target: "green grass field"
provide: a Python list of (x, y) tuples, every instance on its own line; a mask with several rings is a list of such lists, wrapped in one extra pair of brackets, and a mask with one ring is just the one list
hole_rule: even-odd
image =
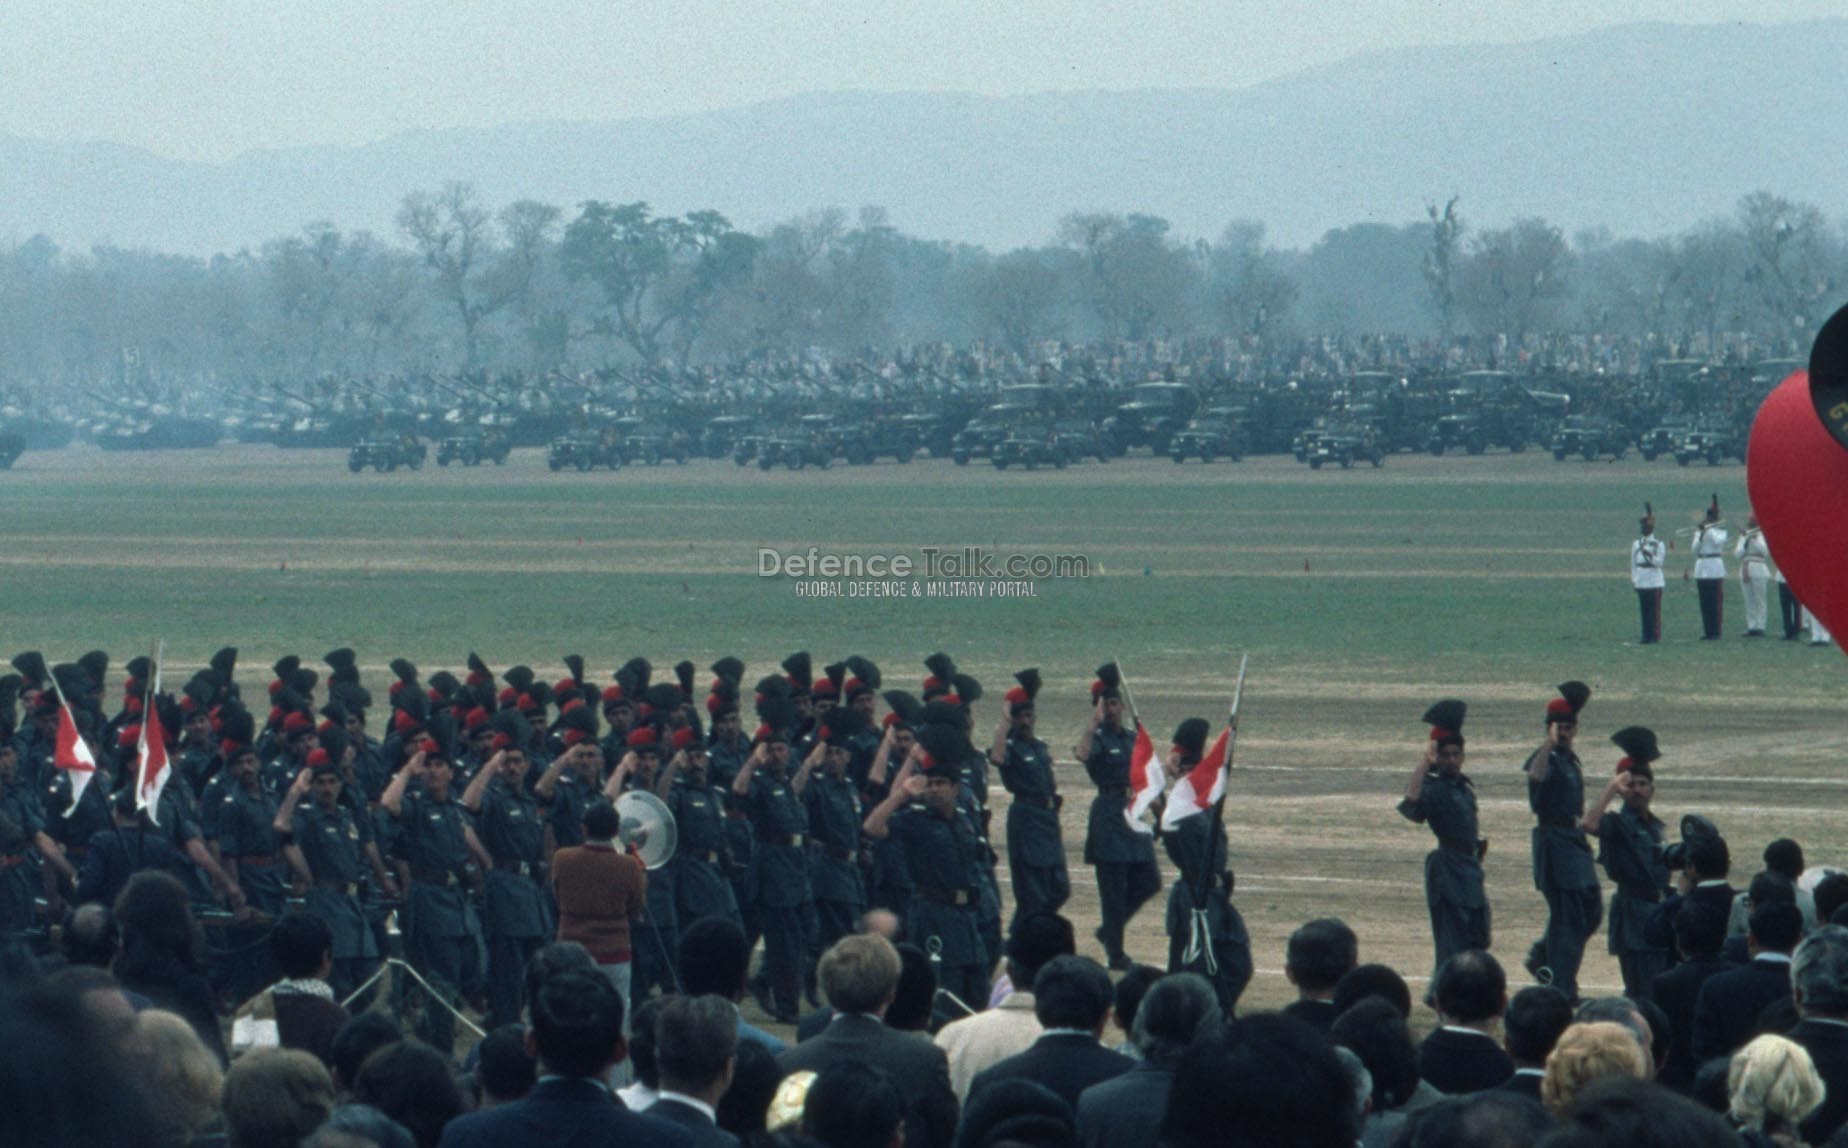
[[(1599, 775), (1618, 757), (1603, 737), (1627, 723), (1656, 727), (1665, 748), (1658, 801), (1665, 816), (1696, 808), (1718, 817), (1747, 876), (1766, 840), (1788, 830), (1820, 861), (1847, 861), (1833, 813), (1842, 796), (1841, 654), (1773, 640), (1745, 642), (1737, 583), (1728, 586), (1727, 642), (1700, 644), (1692, 584), (1670, 582), (1662, 646), (1639, 648), (1626, 554), (1644, 499), (1654, 502), (1664, 534), (1689, 521), (1715, 490), (1735, 527), (1745, 519), (1743, 468), (1678, 468), (1670, 463), (1558, 463), (1543, 455), (1389, 459), (1384, 469), (1314, 472), (1286, 457), (1204, 467), (1143, 458), (1035, 474), (937, 462), (770, 474), (713, 462), (589, 475), (548, 473), (538, 452), (518, 451), (508, 466), (349, 476), (338, 454), (240, 446), (207, 453), (107, 455), (85, 449), (28, 455), (0, 479), (0, 559), (6, 590), (0, 649), (42, 648), (54, 662), (100, 645), (123, 659), (163, 637), (175, 667), (198, 665), (220, 644), (238, 644), (253, 685), (277, 656), (354, 645), (380, 687), (389, 657), (408, 655), (426, 671), (459, 668), (471, 648), (500, 668), (520, 660), (562, 676), (561, 655), (582, 652), (600, 676), (637, 653), (660, 666), (736, 653), (758, 674), (798, 647), (826, 662), (856, 652), (877, 660), (891, 685), (915, 689), (925, 654), (946, 649), (997, 696), (1019, 667), (1042, 668), (1041, 734), (1068, 760), (1095, 665), (1119, 656), (1143, 716), (1160, 738), (1185, 715), (1221, 716), (1239, 652), (1251, 653), (1250, 683), (1229, 823), (1259, 970), (1253, 1003), (1282, 1001), (1281, 940), (1303, 918), (1347, 916), (1363, 937), (1363, 955), (1422, 975), (1430, 958), (1419, 873), (1429, 835), (1391, 812), (1425, 732), (1417, 719), (1428, 702), (1453, 693), (1471, 701), (1470, 769), (1482, 793), (1499, 950), (1512, 968), (1540, 925), (1540, 902), (1528, 879), (1525, 796), (1518, 769), (1555, 682), (1578, 676), (1597, 688), (1582, 729), (1583, 755)], [(998, 553), (1077, 553), (1090, 558), (1091, 578), (1039, 583), (1032, 599), (808, 600), (790, 580), (757, 577), (758, 546), (868, 554), (980, 545)], [(1134, 952), (1151, 960), (1165, 951), (1158, 914), (1144, 912)], [(1071, 834), (1076, 916), (1093, 916), (1095, 901)], [(1600, 953), (1588, 965), (1588, 983), (1616, 984), (1614, 963)], [(992, 699), (977, 709), (983, 732), (999, 717)], [(1062, 784), (1079, 794), (1083, 771), (1068, 763)]]

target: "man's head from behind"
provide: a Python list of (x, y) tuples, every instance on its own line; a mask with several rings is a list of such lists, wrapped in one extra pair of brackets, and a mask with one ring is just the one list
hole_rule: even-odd
[(880, 1014), (890, 1002), (896, 990), (901, 971), (901, 961), (893, 945), (884, 938), (873, 934), (858, 934), (842, 938), (823, 954), (817, 968), (817, 981), (832, 1008), (839, 1014)]
[(809, 1087), (804, 1102), (801, 1124), (804, 1133), (828, 1148), (899, 1148), (903, 1143), (904, 1099), (895, 1081), (887, 1072), (870, 1064), (848, 1061), (823, 1069)]
[(1469, 950), (1450, 956), (1438, 970), (1434, 991), (1438, 1010), (1445, 1020), (1458, 1025), (1483, 1025), (1500, 1016), (1507, 1002), (1505, 973), (1497, 960), (1489, 953), (1479, 950)]
[(1106, 969), (1089, 958), (1072, 955), (1056, 957), (1044, 965), (1033, 983), (1036, 1016), (1043, 1028), (1100, 1032), (1108, 1018), (1114, 1001), (1113, 989)]
[(1302, 1022), (1275, 1014), (1256, 1014), (1233, 1023), (1223, 1035), (1202, 1036), (1181, 1058), (1172, 1087), (1174, 1095), (1192, 1097), (1194, 1103), (1169, 1105), (1162, 1129), (1163, 1142), (1173, 1148), (1215, 1148), (1228, 1142), (1233, 1129), (1240, 1148), (1351, 1148), (1358, 1138), (1359, 1118), (1354, 1104), (1352, 1079), (1326, 1040)]
[(1718, 955), (1723, 948), (1728, 924), (1724, 915), (1714, 907), (1691, 900), (1684, 901), (1676, 911), (1672, 924), (1677, 948), (1684, 959)]
[(1029, 988), (1042, 967), (1053, 958), (1074, 954), (1075, 950), (1074, 930), (1070, 922), (1058, 914), (1041, 912), (1021, 918), (1014, 926), (1005, 944), (1008, 975), (1017, 988)]
[(304, 1051), (283, 1049), (260, 1049), (242, 1056), (226, 1074), (223, 1084), (221, 1106), (232, 1148), (293, 1148), (326, 1120), (336, 1104), (333, 1081), (319, 1060)]
[(1749, 945), (1755, 953), (1791, 954), (1802, 938), (1803, 924), (1801, 913), (1794, 903), (1774, 902), (1755, 905), (1748, 922), (1748, 935)]
[(1339, 919), (1325, 918), (1310, 921), (1298, 928), (1289, 938), (1286, 956), (1286, 974), (1302, 996), (1321, 998), (1331, 995), (1340, 981), (1357, 963), (1357, 939), (1352, 929)]
[(1848, 1020), (1848, 929), (1838, 925), (1828, 925), (1820, 928), (1803, 940), (1794, 953), (1791, 970), (1793, 997), (1802, 1016)]
[(1166, 976), (1153, 985), (1143, 999), (1135, 1017), (1132, 1040), (1146, 1062), (1157, 1067), (1173, 1067), (1200, 1032), (1217, 1030), (1223, 1014), (1212, 984), (1198, 974), (1178, 973)]
[(290, 912), (276, 921), (270, 936), (270, 947), (282, 977), (299, 980), (323, 978), (331, 968), (332, 931), (320, 917), (308, 912)]
[(655, 1020), (655, 1057), (660, 1088), (714, 1102), (724, 1093), (732, 1074), (737, 1044), (736, 1008), (730, 1001), (715, 994), (697, 997), (678, 996), (667, 998)]
[(69, 964), (90, 966), (106, 969), (111, 966), (119, 950), (119, 933), (112, 912), (108, 906), (93, 902), (78, 906), (63, 933), (63, 953)]
[(610, 981), (597, 973), (561, 972), (541, 981), (529, 1004), (531, 1023), (527, 1040), (545, 1072), (571, 1077), (595, 1077), (624, 1057), (625, 1048), (622, 1030), (624, 1009), (622, 1000)]
[(1510, 1091), (1491, 1090), (1471, 1095), (1449, 1098), (1414, 1115), (1407, 1148), (1529, 1148), (1548, 1134), (1556, 1125), (1540, 1102)]
[(744, 991), (749, 961), (749, 946), (746, 936), (736, 924), (720, 917), (706, 917), (695, 922), (682, 932), (678, 945), (678, 963), (683, 991), (690, 996), (715, 994), (735, 1002)]
[(1561, 1034), (1573, 1021), (1572, 1003), (1558, 990), (1544, 986), (1529, 986), (1518, 991), (1509, 1002), (1503, 1018), (1506, 1049), (1519, 1067), (1541, 1068)]

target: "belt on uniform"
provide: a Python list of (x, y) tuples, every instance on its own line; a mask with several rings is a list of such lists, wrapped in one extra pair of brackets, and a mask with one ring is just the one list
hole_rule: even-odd
[(244, 855), (234, 858), (240, 867), (251, 867), (258, 868), (274, 866), (278, 862), (273, 855)]
[(977, 902), (977, 891), (971, 888), (943, 888), (919, 886), (915, 890), (918, 896), (932, 902), (944, 905), (959, 907), (974, 906)]
[(1098, 786), (1099, 793), (1107, 795), (1126, 794), (1129, 790), (1128, 784), (1105, 784)]
[(358, 888), (357, 883), (353, 882), (344, 883), (334, 882), (317, 882), (315, 888), (349, 896), (356, 896)]
[(25, 855), (9, 855), (0, 858), (0, 871), (10, 870), (24, 864), (26, 860)]
[(522, 861), (497, 862), (494, 867), (499, 871), (508, 872), (523, 877), (536, 877), (542, 866), (538, 863)]
[(859, 853), (853, 849), (842, 848), (830, 845), (823, 845), (822, 849), (825, 856), (836, 861), (849, 862), (855, 861)]
[(460, 882), (457, 876), (453, 871), (412, 869), (411, 876), (413, 882), (448, 887), (454, 887)]
[(1013, 797), (1015, 801), (1037, 808), (1043, 808), (1057, 812), (1062, 806), (1062, 795), (1017, 794)]
[(1544, 818), (1539, 821), (1540, 826), (1561, 829), (1575, 829), (1580, 828), (1580, 822), (1576, 819), (1558, 819)]
[(722, 856), (717, 850), (695, 850), (682, 855), (688, 859), (713, 864), (719, 864), (722, 860)]
[(759, 840), (765, 844), (795, 847), (799, 847), (803, 845), (806, 839), (804, 834), (791, 834), (787, 835), (775, 834), (759, 834)]

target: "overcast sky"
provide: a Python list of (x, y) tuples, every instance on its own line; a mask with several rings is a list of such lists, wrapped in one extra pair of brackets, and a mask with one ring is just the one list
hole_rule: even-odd
[(252, 0), (0, 0), (0, 131), (43, 139), (113, 139), (177, 158), (216, 161), (252, 148), (366, 143), (404, 130), (556, 118), (611, 119), (701, 111), (811, 91), (847, 88), (961, 90), (1006, 94), (1057, 89), (1239, 86), (1365, 51), (1418, 44), (1522, 41), (1645, 20), (1774, 22), (1841, 16), (1844, 0), (1185, 0), (1133, 3), (1098, 0), (660, 0)]

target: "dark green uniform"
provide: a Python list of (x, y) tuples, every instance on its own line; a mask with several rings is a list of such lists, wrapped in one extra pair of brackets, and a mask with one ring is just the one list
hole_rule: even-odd
[(1603, 909), (1601, 891), (1591, 851), (1580, 825), (1584, 808), (1583, 770), (1575, 754), (1561, 748), (1552, 751), (1546, 780), (1536, 783), (1530, 776), (1528, 786), (1530, 806), (1538, 821), (1531, 835), (1534, 879), (1548, 906), (1548, 922), (1541, 938), (1531, 948), (1526, 962), (1530, 971), (1543, 966), (1551, 970), (1552, 984), (1571, 999), (1577, 1000), (1577, 977), (1586, 943), (1602, 921)]
[[(466, 839), (466, 813), (456, 800), (435, 801), (426, 796), (407, 793), (401, 801), (393, 852), (409, 868), (410, 882), (406, 890), (404, 933), (407, 960), (450, 1005), (457, 1005), (461, 994), (479, 986), (478, 949), (479, 920), (466, 894), (473, 862)], [(436, 1002), (425, 1002), (419, 1034), (427, 1043), (448, 1055), (454, 1044), (454, 1020), (449, 1010)]]
[(1248, 933), (1241, 914), (1232, 903), (1227, 870), (1227, 846), (1223, 823), (1213, 827), (1210, 811), (1201, 811), (1180, 819), (1161, 834), (1164, 846), (1180, 875), (1171, 886), (1166, 908), (1166, 926), (1170, 940), (1168, 972), (1192, 972), (1207, 978), (1214, 986), (1223, 1011), (1230, 1018), (1254, 971)]
[(345, 805), (337, 803), (329, 811), (316, 804), (299, 805), (293, 816), (292, 839), (305, 858), (312, 879), (304, 907), (327, 923), (333, 935), (334, 972), (330, 979), (338, 996), (347, 996), (369, 977), (379, 958), (376, 942), (358, 900), (359, 879), (364, 868), (366, 832)]
[(675, 856), (647, 873), (642, 920), (631, 922), (633, 960), (631, 988), (632, 1001), (645, 1000), (657, 987), (664, 996), (678, 992), (678, 978), (672, 963), (678, 948), (679, 926), (676, 898), (681, 858), (677, 847)]
[(483, 923), (488, 942), (488, 994), (491, 1022), (496, 1026), (518, 1022), (521, 1009), (524, 967), (531, 954), (544, 944), (554, 928), (543, 892), (545, 868), (543, 825), (535, 799), (498, 776), (487, 784), (477, 817), (477, 834), (494, 867), (485, 876)]
[(251, 908), (274, 917), (284, 914), (287, 891), (280, 855), (280, 842), (273, 825), (278, 803), (258, 785), (252, 792), (234, 780), (218, 798), (214, 819), (220, 853), (226, 861), (236, 861), (239, 883)]
[(948, 817), (940, 816), (922, 804), (914, 803), (895, 811), (888, 823), (890, 837), (900, 843), (914, 888), (904, 915), (906, 940), (941, 958), (940, 984), (976, 1010), (987, 1005), (991, 960), (981, 936), (980, 912), (983, 848), (973, 823), (961, 808)]
[(818, 770), (812, 774), (803, 794), (811, 833), (810, 873), (815, 905), (816, 929), (810, 948), (817, 953), (826, 951), (835, 941), (854, 932), (864, 909), (865, 886), (861, 865), (860, 829), (863, 816), (857, 788), (847, 776), (836, 778)]
[(765, 942), (765, 959), (778, 1014), (794, 1015), (798, 1006), (797, 993), (803, 981), (803, 961), (807, 946), (807, 928), (813, 908), (807, 848), (809, 826), (806, 808), (787, 777), (774, 777), (762, 769), (752, 776), (747, 806), (757, 841), (758, 912)]
[(1436, 837), (1437, 846), (1425, 859), (1424, 885), (1434, 938), (1434, 973), (1453, 954), (1474, 949), (1487, 950), (1491, 942), (1490, 910), (1484, 890), (1476, 796), (1470, 779), (1461, 773), (1451, 777), (1433, 769), (1427, 773), (1417, 801), (1402, 798), (1397, 809), (1408, 820), (1427, 825)]
[(1102, 921), (1096, 935), (1113, 963), (1123, 959), (1123, 937), (1128, 922), (1138, 909), (1159, 891), (1161, 882), (1154, 856), (1152, 837), (1131, 828), (1124, 814), (1129, 802), (1130, 767), (1135, 738), (1134, 728), (1099, 725), (1094, 733), (1090, 755), (1085, 764), (1088, 775), (1098, 789), (1089, 812), (1084, 859), (1096, 869)]
[(678, 833), (675, 903), (678, 918), (684, 928), (705, 917), (719, 917), (742, 926), (729, 872), (732, 861), (730, 835), (733, 820), (727, 818), (721, 793), (710, 785), (696, 786), (681, 776), (670, 789), (667, 803), (674, 816)]
[(1008, 738), (1005, 761), (998, 767), (1002, 783), (1012, 797), (1007, 814), (1007, 853), (1014, 903), (1013, 923), (1035, 913), (1057, 912), (1071, 895), (1059, 817), (1063, 799), (1057, 794), (1050, 749), (1038, 738)]
[(1671, 954), (1666, 948), (1650, 944), (1645, 935), (1646, 925), (1669, 890), (1669, 872), (1662, 857), (1663, 823), (1651, 814), (1635, 812), (1627, 804), (1600, 819), (1598, 860), (1617, 887), (1610, 903), (1608, 926), (1608, 950), (1618, 957), (1627, 997), (1639, 1000), (1649, 998), (1653, 977), (1669, 968)]
[(96, 834), (113, 826), (109, 792), (112, 783), (108, 775), (100, 772), (94, 776), (74, 809), (71, 804), (71, 772), (64, 770), (55, 770), (42, 789), (42, 796), (38, 803), (47, 834), (65, 850), (67, 859), (74, 868), (81, 870), (92, 840)]
[(580, 846), (584, 843), (582, 820), (585, 812), (598, 795), (596, 786), (568, 767), (555, 780), (552, 795), (545, 810), (555, 849)]
[(0, 786), (0, 932), (17, 932), (32, 928), (35, 923), (35, 893), (32, 882), (37, 873), (30, 861), (36, 835), (45, 829), (43, 814), (32, 790), (19, 778), (12, 783)]

